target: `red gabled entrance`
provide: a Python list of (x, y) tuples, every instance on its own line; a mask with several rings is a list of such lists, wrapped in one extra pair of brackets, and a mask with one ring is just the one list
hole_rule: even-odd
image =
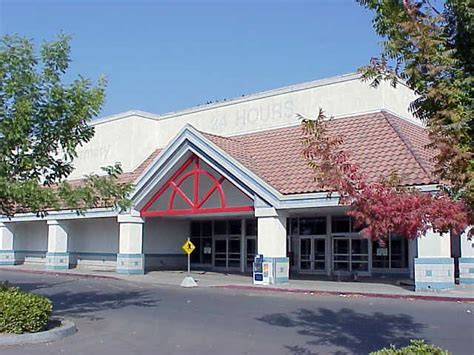
[[(211, 169), (199, 159), (200, 158), (194, 155), (187, 160), (165, 184), (146, 204), (140, 211), (143, 217), (213, 213), (254, 211), (253, 201), (240, 191), (241, 196), (234, 201), (230, 200), (226, 193), (226, 189), (236, 189), (225, 178)], [(237, 196), (234, 191), (233, 196)]]

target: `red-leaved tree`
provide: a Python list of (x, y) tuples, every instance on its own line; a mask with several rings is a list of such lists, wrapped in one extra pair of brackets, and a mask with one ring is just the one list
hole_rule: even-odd
[(350, 205), (348, 215), (354, 218), (356, 227), (361, 228), (361, 235), (384, 244), (390, 234), (400, 235), (408, 239), (414, 239), (423, 235), (430, 229), (438, 233), (452, 233), (459, 236), (469, 225), (469, 215), (467, 206), (461, 201), (456, 201), (441, 191), (434, 193), (423, 192), (414, 188), (400, 187), (400, 180), (397, 175), (381, 176), (377, 182), (370, 182), (356, 164), (351, 163), (349, 159), (350, 154), (343, 149), (344, 138), (340, 136), (327, 134), (327, 118), (321, 109), (316, 119), (310, 119), (300, 116), (302, 120), (303, 140), (303, 154), (315, 174), (315, 179), (321, 187), (328, 191), (328, 194), (339, 193), (341, 204)]

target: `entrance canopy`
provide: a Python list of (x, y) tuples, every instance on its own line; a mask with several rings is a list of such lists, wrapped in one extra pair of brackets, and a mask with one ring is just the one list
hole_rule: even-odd
[(196, 155), (193, 155), (184, 162), (171, 177), (144, 206), (140, 212), (143, 217), (181, 215), (239, 212), (254, 211), (254, 201), (236, 187), (223, 176), (213, 169)]

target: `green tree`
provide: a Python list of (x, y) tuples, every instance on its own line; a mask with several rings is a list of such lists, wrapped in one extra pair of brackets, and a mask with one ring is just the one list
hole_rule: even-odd
[(409, 107), (415, 116), (425, 123), (430, 135), (431, 147), (437, 151), (436, 164), (436, 172), (442, 180), (449, 182), (449, 192), (454, 197), (464, 199), (469, 206), (474, 207), (473, 115), (474, 111), (474, 6), (473, 0), (446, 0), (436, 7), (428, 0), (356, 0), (364, 7), (374, 12), (373, 26), (377, 34), (383, 38), (381, 56), (371, 59), (370, 65), (360, 69), (365, 80), (372, 80), (372, 85), (376, 86), (383, 80), (390, 80), (394, 87), (400, 78), (419, 96)]
[(104, 102), (106, 81), (101, 77), (96, 86), (81, 76), (70, 83), (65, 83), (64, 76), (71, 62), (70, 55), (69, 37), (61, 34), (57, 40), (43, 43), (37, 52), (31, 40), (17, 36), (5, 36), (0, 39), (0, 215), (11, 216), (20, 212), (32, 212), (42, 215), (53, 209), (72, 209), (81, 213), (91, 207), (114, 207), (127, 208), (130, 204), (127, 197), (132, 185), (118, 182), (121, 169), (119, 164), (104, 168), (104, 174), (100, 176), (95, 174), (85, 177), (81, 183), (72, 185), (64, 181), (74, 169), (73, 161), (77, 156), (76, 149), (91, 140), (94, 134), (94, 128), (88, 124), (91, 119), (97, 116)]

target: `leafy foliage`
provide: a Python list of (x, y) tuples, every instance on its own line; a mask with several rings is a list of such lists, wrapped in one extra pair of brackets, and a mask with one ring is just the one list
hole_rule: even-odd
[(105, 169), (105, 176), (92, 175), (87, 177), (80, 186), (72, 186), (64, 181), (74, 169), (73, 160), (77, 157), (76, 148), (90, 141), (94, 134), (94, 128), (87, 123), (99, 113), (105, 98), (105, 78), (100, 78), (96, 87), (88, 80), (80, 76), (67, 85), (62, 81), (71, 61), (70, 56), (69, 37), (62, 35), (55, 41), (43, 43), (38, 55), (35, 51), (31, 40), (15, 36), (3, 36), (0, 41), (0, 215), (12, 216), (16, 213), (29, 211), (44, 215), (49, 209), (68, 208), (81, 212), (88, 208), (106, 206), (126, 208), (129, 204), (126, 197), (131, 190), (131, 184), (121, 184), (117, 181), (121, 171), (119, 164)]
[(359, 171), (359, 167), (349, 161), (350, 155), (342, 147), (344, 141), (342, 137), (327, 135), (327, 118), (321, 109), (316, 119), (310, 119), (299, 116), (302, 120), (304, 156), (315, 173), (315, 178), (319, 185), (328, 189), (330, 194), (335, 191), (339, 193), (341, 203), (350, 205), (349, 215), (353, 217), (357, 228), (362, 228), (361, 233), (366, 237), (384, 243), (390, 234), (401, 235), (408, 239), (414, 239), (423, 235), (430, 229), (438, 233), (446, 233), (451, 232), (457, 235), (461, 234), (467, 227), (469, 223), (469, 215), (467, 206), (462, 201), (456, 201), (443, 192), (435, 194), (425, 193), (413, 188), (400, 188), (400, 178), (394, 174), (388, 177), (382, 177), (376, 182), (369, 182), (366, 175)]
[(449, 355), (449, 352), (433, 345), (425, 343), (425, 341), (421, 340), (411, 340), (409, 345), (398, 349), (393, 345), (388, 348), (386, 348), (370, 353), (370, 355)]
[(25, 333), (38, 332), (43, 330), (47, 324), (52, 311), (52, 304), (50, 300), (43, 296), (25, 292), (15, 287), (11, 287), (7, 285), (0, 285), (0, 333), (14, 333), (18, 334)]
[(426, 124), (430, 135), (431, 145), (438, 152), (436, 157), (437, 173), (441, 178), (450, 182), (448, 192), (453, 196), (462, 197), (469, 206), (474, 207), (474, 168), (473, 149), (474, 126), (473, 121), (474, 103), (474, 3), (470, 0), (445, 0), (439, 10), (428, 0), (356, 0), (363, 6), (375, 12), (373, 23), (376, 33), (383, 38), (381, 55), (377, 58), (372, 58), (369, 66), (360, 69), (365, 80), (372, 80), (372, 85), (376, 86), (383, 80), (389, 80), (395, 87), (400, 77), (419, 97), (409, 106), (414, 115)]

